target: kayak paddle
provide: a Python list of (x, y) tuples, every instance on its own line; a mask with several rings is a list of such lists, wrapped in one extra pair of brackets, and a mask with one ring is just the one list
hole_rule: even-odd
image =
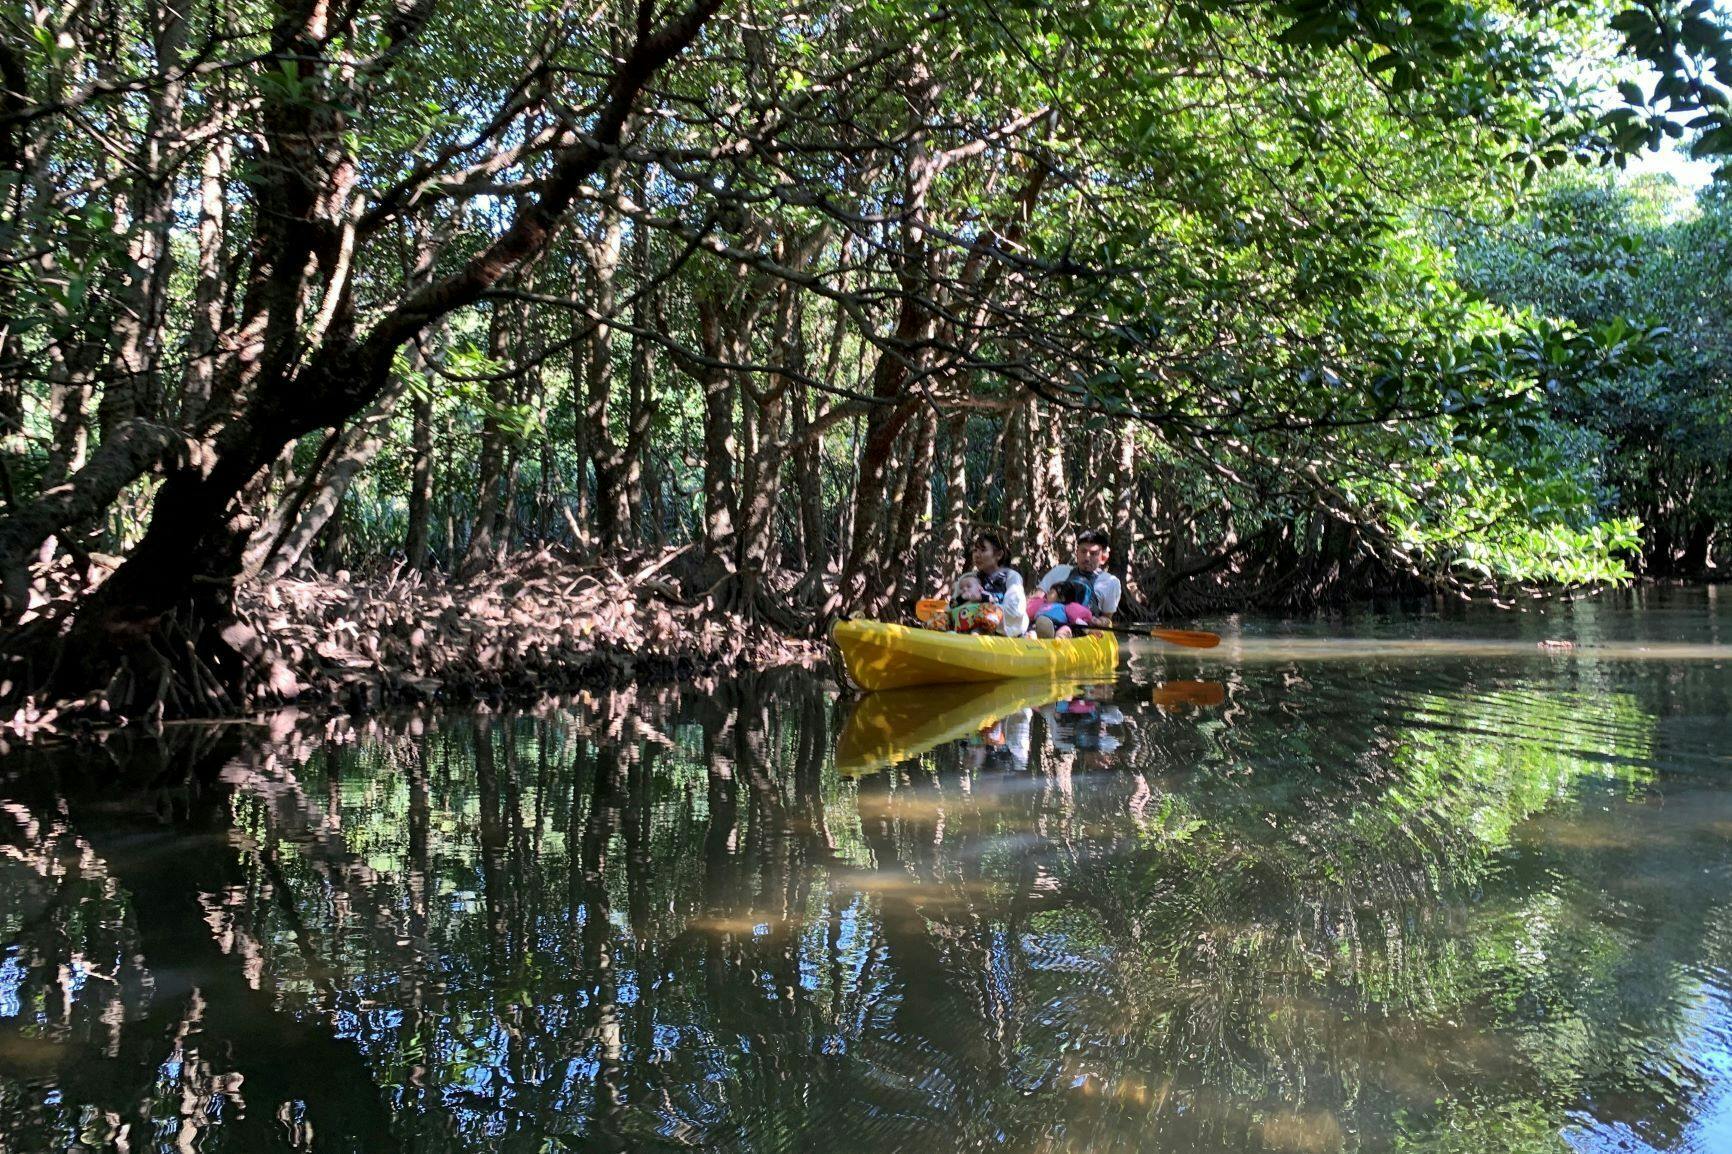
[(923, 598), (916, 601), (914, 608), (915, 617), (921, 624), (927, 624), (948, 611), (948, 600), (943, 598)]
[(1219, 635), (1208, 631), (1164, 629), (1160, 628), (1090, 624), (1079, 627), (1088, 630), (1099, 630), (1128, 635), (1149, 637), (1184, 647), (1204, 649), (1216, 647), (1221, 643)]

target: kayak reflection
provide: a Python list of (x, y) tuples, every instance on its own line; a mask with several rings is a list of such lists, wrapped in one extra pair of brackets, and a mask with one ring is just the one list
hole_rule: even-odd
[[(909, 760), (950, 741), (964, 739), (981, 752), (975, 760), (1009, 760), (1020, 766), (1027, 763), (1028, 710), (1068, 699), (1080, 688), (1074, 684), (1043, 679), (1027, 679), (984, 683), (931, 686), (880, 691), (864, 695), (855, 704), (837, 740), (836, 768), (845, 775), (861, 775)], [(989, 751), (1002, 749), (1003, 755), (988, 758)]]
[[(1031, 719), (1036, 711), (1044, 717), (1046, 740), (1056, 752), (1090, 754), (1091, 765), (1120, 748), (1124, 713), (1112, 702), (1117, 687), (1036, 679), (987, 683), (917, 687), (868, 693), (856, 701), (836, 743), (836, 767), (842, 774), (858, 776), (904, 762), (953, 741), (965, 741), (964, 759), (970, 768), (1024, 769), (1028, 763)], [(1226, 695), (1220, 682), (1170, 681), (1154, 687), (1152, 701), (1166, 713), (1222, 704)]]

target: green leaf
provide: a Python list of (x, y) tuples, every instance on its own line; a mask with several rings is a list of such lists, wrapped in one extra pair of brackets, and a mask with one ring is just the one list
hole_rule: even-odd
[(1706, 132), (1692, 144), (1690, 151), (1692, 157), (1703, 158), (1732, 154), (1732, 125), (1723, 124)]

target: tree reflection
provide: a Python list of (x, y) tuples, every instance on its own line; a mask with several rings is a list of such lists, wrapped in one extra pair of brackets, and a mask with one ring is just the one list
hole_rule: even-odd
[(1707, 1076), (1697, 1053), (1706, 965), (1723, 958), (1730, 912), (1701, 863), (1725, 861), (1732, 797), (1703, 780), (1689, 810), (1655, 804), (1653, 709), (1627, 694), (1433, 682), (1403, 689), (1372, 668), (1320, 688), (1291, 681), (1160, 695), (1125, 683), (1027, 710), (1027, 758), (982, 756), (980, 743), (950, 740), (875, 775), (842, 777), (831, 754), (846, 711), (803, 675), (587, 696), (529, 714), (423, 716), (319, 728), (190, 730), (6, 762), (0, 982), (0, 1128), (17, 1148), (392, 1149), (735, 1147), (1300, 1150), (1446, 1148), (1467, 1133), (1511, 1149), (1549, 1149), (1573, 1118), (1625, 1123), (1655, 1141), (1683, 1133)]

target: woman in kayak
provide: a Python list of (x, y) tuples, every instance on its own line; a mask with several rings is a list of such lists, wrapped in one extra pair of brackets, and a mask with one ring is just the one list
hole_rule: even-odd
[(1005, 564), (1008, 550), (1002, 538), (993, 531), (981, 531), (971, 540), (971, 561), (973, 567), (958, 578), (952, 590), (952, 602), (962, 601), (962, 582), (971, 576), (978, 580), (985, 598), (1002, 610), (1003, 618), (1000, 630), (1003, 636), (1015, 637), (1023, 635), (1028, 630), (1027, 598), (1022, 575)]

